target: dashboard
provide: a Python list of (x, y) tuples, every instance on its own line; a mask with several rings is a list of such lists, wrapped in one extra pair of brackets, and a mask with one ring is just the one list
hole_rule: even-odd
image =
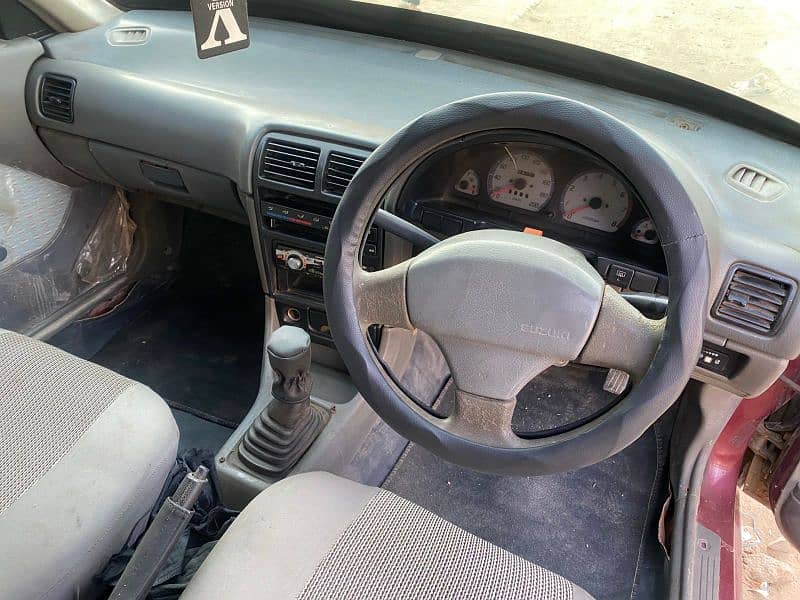
[[(729, 376), (699, 368), (695, 377), (747, 397), (764, 391), (800, 352), (800, 302), (791, 300), (800, 280), (800, 149), (730, 121), (580, 79), (443, 48), (431, 48), (417, 43), (270, 19), (251, 19), (248, 49), (198, 61), (191, 14), (179, 11), (130, 11), (100, 27), (38, 41), (26, 38), (14, 46), (31, 58), (24, 73), (25, 95), (14, 98), (35, 128), (37, 139), (63, 164), (87, 179), (154, 193), (249, 225), (261, 250), (261, 276), (266, 291), (276, 298), (273, 258), (285, 248), (267, 247), (264, 238), (302, 249), (313, 262), (324, 247), (322, 232), (302, 233), (277, 217), (303, 220), (294, 210), (324, 223), (335, 211), (338, 196), (325, 190), (323, 181), (332, 151), (363, 158), (418, 115), (452, 101), (486, 93), (527, 91), (561, 96), (590, 105), (619, 119), (655, 148), (690, 196), (708, 239), (710, 277), (704, 336), (711, 345), (741, 357), (741, 367)], [(549, 137), (502, 131), (497, 138), (466, 141), (452, 153), (433, 155), (418, 177), (406, 184), (386, 207), (442, 238), (471, 228), (496, 227), (524, 230), (557, 239), (583, 251), (607, 281), (619, 287), (666, 293), (666, 275), (658, 232), (650, 226), (641, 201), (658, 190), (633, 189), (625, 179), (624, 156), (614, 165), (569, 143), (569, 126)], [(259, 173), (265, 137), (277, 132), (298, 137), (301, 145), (320, 149), (307, 187), (264, 181)], [(726, 314), (741, 287), (756, 281), (783, 294), (778, 314), (765, 329)], [(41, 88), (49, 75), (72, 82), (69, 120), (43, 113)], [(392, 237), (376, 232), (373, 245), (384, 266), (402, 258)], [(136, 44), (112, 44), (115, 30), (138, 32)], [(271, 207), (288, 214), (267, 215)]]
[(458, 143), (431, 157), (417, 169), (404, 188), (394, 210), (402, 216), (442, 238), (477, 229), (496, 228), (517, 230), (558, 240), (582, 251), (608, 282), (623, 290), (666, 294), (668, 287), (664, 258), (656, 229), (639, 196), (622, 174), (600, 157), (556, 137), (522, 132), (497, 132)]

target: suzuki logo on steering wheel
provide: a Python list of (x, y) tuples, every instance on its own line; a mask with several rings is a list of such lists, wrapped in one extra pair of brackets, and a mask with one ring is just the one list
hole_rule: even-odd
[(558, 329), (540, 326), (529, 323), (523, 323), (519, 326), (522, 332), (567, 341), (570, 339), (571, 335), (569, 331), (564, 329)]

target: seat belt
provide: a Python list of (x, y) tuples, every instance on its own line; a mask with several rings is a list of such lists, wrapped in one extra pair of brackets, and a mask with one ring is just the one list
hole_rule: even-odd
[(183, 533), (194, 513), (194, 506), (207, 479), (208, 469), (201, 465), (193, 472), (187, 473), (171, 497), (167, 497), (139, 543), (109, 598), (115, 600), (140, 600), (146, 597), (163, 565)]

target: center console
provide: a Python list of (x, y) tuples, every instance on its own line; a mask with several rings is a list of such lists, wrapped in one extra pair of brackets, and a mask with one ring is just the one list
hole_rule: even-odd
[[(324, 253), (327, 236), (338, 201), (355, 173), (369, 154), (369, 150), (283, 133), (267, 133), (259, 144), (253, 175), (260, 244), (264, 259), (270, 296), (274, 299), (280, 324), (297, 326), (307, 331), (315, 343), (333, 346), (324, 305), (322, 281), (325, 260)], [(368, 270), (381, 269), (383, 253), (383, 231), (373, 225), (362, 249), (362, 266)]]
[[(368, 435), (381, 421), (355, 389), (334, 346), (326, 316), (323, 292), (325, 246), (333, 215), (348, 184), (370, 152), (367, 148), (342, 145), (319, 139), (280, 132), (269, 132), (259, 141), (253, 167), (254, 213), (250, 213), (261, 255), (268, 296), (267, 335), (259, 392), (248, 414), (215, 456), (222, 498), (228, 507), (242, 508), (263, 489), (293, 472), (321, 470), (361, 479), (372, 471), (375, 484), (385, 478), (384, 465), (361, 447), (372, 438)], [(384, 231), (372, 226), (362, 246), (361, 264), (367, 270), (381, 269), (384, 251)], [(399, 365), (397, 358), (390, 358), (389, 365)]]

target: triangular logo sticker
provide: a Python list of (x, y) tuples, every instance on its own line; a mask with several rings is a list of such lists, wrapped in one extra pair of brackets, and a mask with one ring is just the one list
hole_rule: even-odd
[(194, 23), (195, 34), (198, 57), (204, 59), (249, 47), (249, 34), (247, 4), (247, 0), (191, 0), (191, 7)]

